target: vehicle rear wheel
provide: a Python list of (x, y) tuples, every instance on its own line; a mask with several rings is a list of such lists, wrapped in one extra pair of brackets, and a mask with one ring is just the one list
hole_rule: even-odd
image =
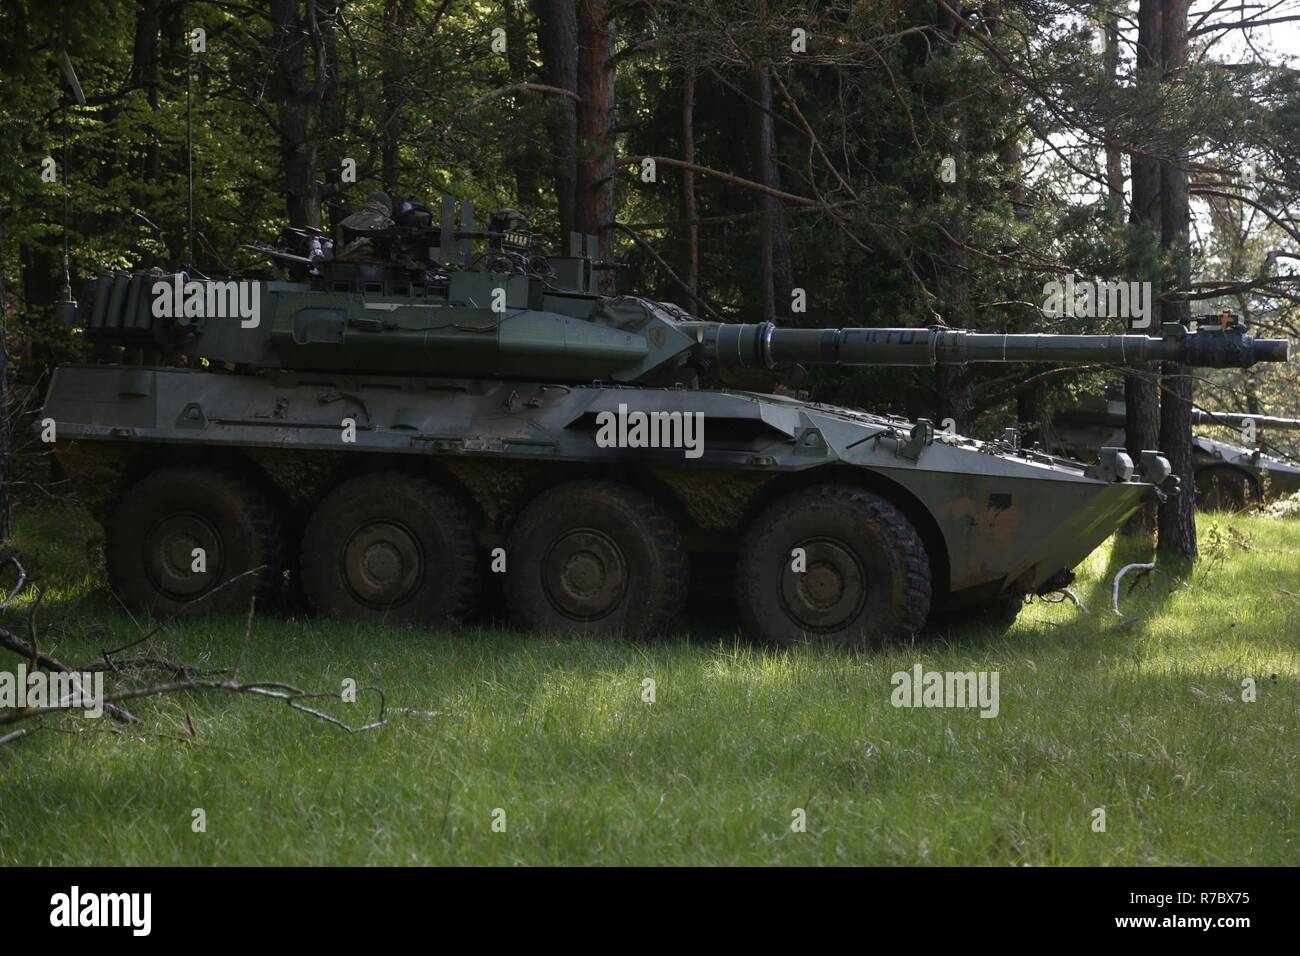
[(329, 493), (314, 511), (304, 532), (299, 560), (302, 591), (310, 606), (320, 613), (355, 619), (371, 618), (436, 624), (463, 619), (475, 606), (481, 583), (481, 563), (470, 514), (461, 503), (429, 479), (392, 472), (368, 474), (346, 481)]
[(736, 579), (738, 611), (748, 631), (768, 643), (787, 644), (803, 641), (854, 646), (877, 646), (889, 639), (916, 636), (927, 620), (931, 597), (931, 578), (927, 552), (913, 526), (896, 507), (876, 494), (849, 486), (821, 485), (795, 491), (777, 500), (762, 513), (746, 535), (740, 553)]
[[(162, 615), (171, 615), (199, 599), (193, 613), (216, 614), (247, 611), (252, 596), (263, 602), (270, 599), (280, 584), (285, 556), (284, 534), (274, 504), (257, 486), (238, 474), (200, 466), (161, 468), (129, 489), (110, 515), (106, 533), (106, 556), (110, 586), (127, 605)], [(265, 570), (217, 590), (220, 585), (260, 566)]]
[(659, 505), (638, 490), (610, 481), (582, 481), (561, 485), (542, 494), (527, 506), (512, 529), (507, 542), (506, 598), (513, 620), (522, 627), (543, 631), (564, 631), (599, 636), (645, 637), (665, 630), (680, 616), (687, 592), (687, 556), (675, 523)]
[(1247, 474), (1232, 467), (1211, 467), (1198, 470), (1194, 477), (1197, 507), (1201, 510), (1239, 512), (1248, 507), (1258, 495), (1255, 484)]

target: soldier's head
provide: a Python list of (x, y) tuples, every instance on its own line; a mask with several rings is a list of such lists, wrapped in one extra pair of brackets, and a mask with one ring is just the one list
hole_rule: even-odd
[(373, 191), (367, 195), (365, 205), (375, 211), (380, 212), (384, 215), (391, 218), (393, 209), (392, 202), (389, 196), (384, 191)]

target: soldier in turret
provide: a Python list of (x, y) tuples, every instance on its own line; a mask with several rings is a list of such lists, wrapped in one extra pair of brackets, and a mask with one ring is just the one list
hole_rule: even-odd
[(342, 247), (335, 257), (339, 261), (367, 261), (379, 258), (369, 234), (389, 229), (394, 226), (392, 201), (388, 195), (380, 190), (368, 194), (361, 209), (345, 218), (340, 225)]

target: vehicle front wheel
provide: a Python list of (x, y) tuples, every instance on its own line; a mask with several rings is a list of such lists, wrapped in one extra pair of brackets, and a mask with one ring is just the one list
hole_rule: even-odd
[(788, 644), (804, 641), (851, 646), (877, 646), (890, 639), (914, 637), (926, 623), (931, 601), (931, 573), (926, 549), (913, 526), (894, 505), (872, 492), (848, 486), (820, 485), (794, 491), (774, 502), (759, 516), (742, 543), (736, 578), (738, 611), (748, 632), (769, 643)]

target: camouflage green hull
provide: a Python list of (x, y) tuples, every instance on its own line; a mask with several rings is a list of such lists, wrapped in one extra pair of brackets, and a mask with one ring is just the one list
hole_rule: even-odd
[[(930, 557), (937, 606), (984, 603), (1004, 594), (1030, 594), (1054, 587), (1157, 489), (1141, 481), (1091, 478), (1079, 464), (1006, 445), (937, 434), (927, 443), (913, 444), (911, 422), (757, 393), (633, 387), (570, 386), (512, 381), (328, 375), (274, 370), (252, 375), (174, 368), (90, 365), (59, 368), (42, 415), (57, 423), (56, 455), (96, 513), (105, 517), (136, 478), (169, 464), (211, 464), (244, 472), (271, 488), (299, 522), (334, 485), (360, 471), (391, 467), (434, 473), (481, 515), (480, 546), (490, 549), (534, 494), (560, 480), (603, 475), (643, 487), (671, 508), (693, 554), (733, 553), (747, 525), (766, 503), (795, 487), (823, 482), (851, 483), (879, 492), (900, 507), (924, 539)], [(600, 413), (630, 411), (705, 415), (700, 457), (687, 459), (682, 448), (601, 447), (596, 438)]]

